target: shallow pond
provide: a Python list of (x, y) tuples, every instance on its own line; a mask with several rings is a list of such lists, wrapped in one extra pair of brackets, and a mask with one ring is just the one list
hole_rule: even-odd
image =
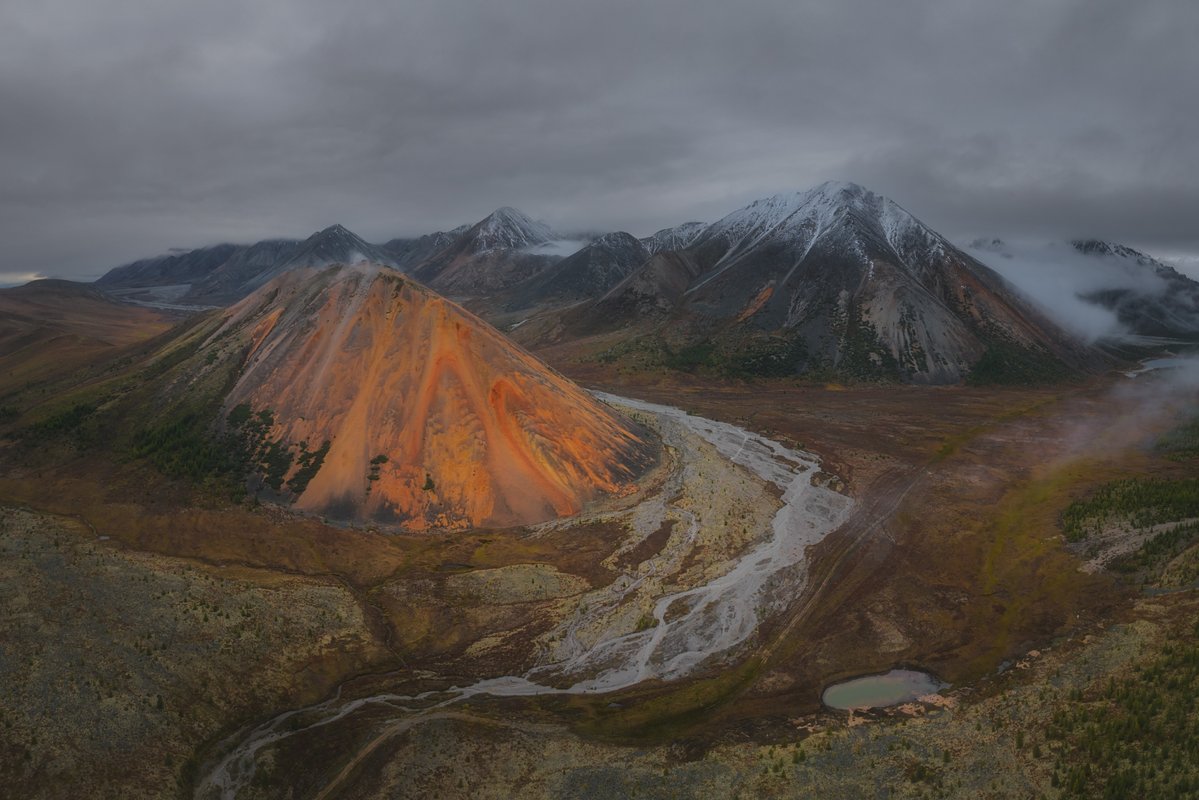
[(921, 696), (935, 693), (948, 686), (927, 673), (912, 670), (896, 669), (885, 674), (861, 677), (835, 684), (827, 688), (822, 695), (823, 703), (832, 708), (840, 709), (861, 708), (879, 708), (891, 706), (914, 700)]

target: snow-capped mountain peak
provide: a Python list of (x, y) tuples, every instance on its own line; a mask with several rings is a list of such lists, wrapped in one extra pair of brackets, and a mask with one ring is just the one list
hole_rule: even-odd
[(699, 237), (705, 239), (717, 235), (750, 247), (766, 238), (778, 235), (793, 236), (797, 233), (815, 237), (832, 228), (847, 216), (852, 216), (857, 223), (873, 229), (894, 246), (916, 233), (935, 238), (940, 238), (900, 206), (887, 198), (852, 182), (828, 181), (808, 190), (783, 193), (758, 200), (714, 223)]
[(497, 249), (518, 249), (533, 246), (559, 238), (549, 226), (533, 220), (518, 210), (510, 207), (501, 207), (476, 224), (470, 232), (477, 253)]
[(862, 261), (880, 245), (893, 252), (900, 264), (917, 264), (933, 253), (945, 253), (946, 241), (893, 201), (852, 182), (828, 181), (808, 190), (783, 193), (755, 201), (714, 223), (697, 236), (688, 248), (719, 254), (713, 269), (688, 291), (693, 292), (717, 278), (728, 269), (762, 248), (787, 250), (796, 263), (802, 261), (817, 243), (831, 236), (836, 237), (823, 243)]

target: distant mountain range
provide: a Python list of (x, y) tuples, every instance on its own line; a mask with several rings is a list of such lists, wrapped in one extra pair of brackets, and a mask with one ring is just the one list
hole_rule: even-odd
[(535, 222), (516, 209), (500, 208), (477, 223), (414, 238), (397, 238), (380, 245), (371, 244), (340, 225), (333, 225), (304, 240), (268, 240), (249, 245), (224, 244), (145, 259), (112, 269), (96, 282), (99, 287), (139, 303), (203, 306), (219, 306), (233, 303), (285, 271), (298, 268), (367, 262), (403, 270), (430, 287), (448, 295), (468, 297), (502, 290), (534, 276), (563, 258), (559, 254), (541, 251), (541, 247), (565, 239), (543, 223)]
[[(373, 245), (338, 225), (303, 240), (273, 240), (246, 246), (224, 245), (149, 259), (113, 269), (96, 285), (148, 304), (228, 305), (283, 273), (299, 268), (365, 261), (398, 269), (438, 292), (469, 302), (476, 311), (503, 326), (531, 320), (517, 338), (535, 346), (604, 336), (610, 358), (634, 349), (644, 355), (651, 339), (662, 364), (748, 374), (790, 374), (813, 371), (924, 382), (954, 382), (973, 375), (1035, 365), (1034, 371), (1086, 369), (1103, 358), (1053, 323), (1043, 309), (989, 267), (938, 234), (894, 202), (853, 183), (828, 182), (808, 191), (786, 193), (759, 200), (713, 223), (687, 222), (641, 239), (620, 231), (572, 243), (565, 258), (561, 247), (572, 239), (510, 207), (501, 208), (471, 226)], [(1147, 295), (1134, 284), (1094, 287), (1082, 299), (1113, 310), (1131, 330), (1151, 336), (1199, 335), (1199, 284), (1138, 252), (1102, 242), (1076, 242), (1076, 253), (1127, 264), (1129, 269), (1152, 272), (1169, 291)]]
[(107, 291), (115, 291), (130, 299), (148, 302), (163, 301), (185, 305), (223, 305), (236, 301), (285, 271), (298, 268), (367, 262), (396, 267), (396, 262), (385, 249), (368, 243), (341, 225), (333, 225), (303, 240), (268, 240), (245, 246), (226, 244), (142, 260), (113, 269), (95, 282)]
[(862, 377), (939, 383), (960, 381), (981, 367), (991, 373), (1068, 370), (1098, 363), (1099, 358), (1051, 322), (997, 274), (957, 248), (892, 201), (854, 184), (829, 182), (805, 192), (788, 193), (757, 201), (710, 225), (681, 231), (682, 249), (659, 251), (601, 297), (560, 312), (551, 324), (532, 325), (523, 336), (552, 338), (602, 336), (609, 343), (619, 331), (611, 356), (644, 350), (646, 342), (660, 342), (662, 362), (686, 368), (712, 368), (736, 374), (782, 375), (818, 371)]

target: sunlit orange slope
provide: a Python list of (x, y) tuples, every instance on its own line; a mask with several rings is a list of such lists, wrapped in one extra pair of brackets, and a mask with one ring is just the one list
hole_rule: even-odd
[(655, 452), (636, 426), (530, 356), (476, 317), (390, 269), (362, 264), (288, 272), (233, 307), (213, 341), (229, 335), (247, 339), (250, 350), (225, 410), (241, 403), (275, 412), (276, 432), (291, 442), (332, 443), (322, 467), (296, 502), (299, 508), (344, 519), (398, 522), (409, 528), (491, 526), (533, 523), (577, 512), (590, 498), (625, 492), (655, 458)]

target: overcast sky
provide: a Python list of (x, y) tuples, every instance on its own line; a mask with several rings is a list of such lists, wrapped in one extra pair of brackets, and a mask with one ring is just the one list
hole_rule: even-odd
[(1100, 235), (1172, 257), (1199, 254), (1199, 4), (1192, 0), (946, 0), (938, 2), (750, 0), (481, 0), (323, 1), (4, 0), (0, 10), (0, 273), (92, 278), (120, 262), (178, 247), (306, 234), (338, 221), (372, 241), (452, 227), (509, 204), (561, 228), (623, 229), (639, 235), (689, 219), (713, 220), (755, 198), (832, 179), (854, 180), (891, 197), (952, 239), (987, 235), (1039, 239)]

